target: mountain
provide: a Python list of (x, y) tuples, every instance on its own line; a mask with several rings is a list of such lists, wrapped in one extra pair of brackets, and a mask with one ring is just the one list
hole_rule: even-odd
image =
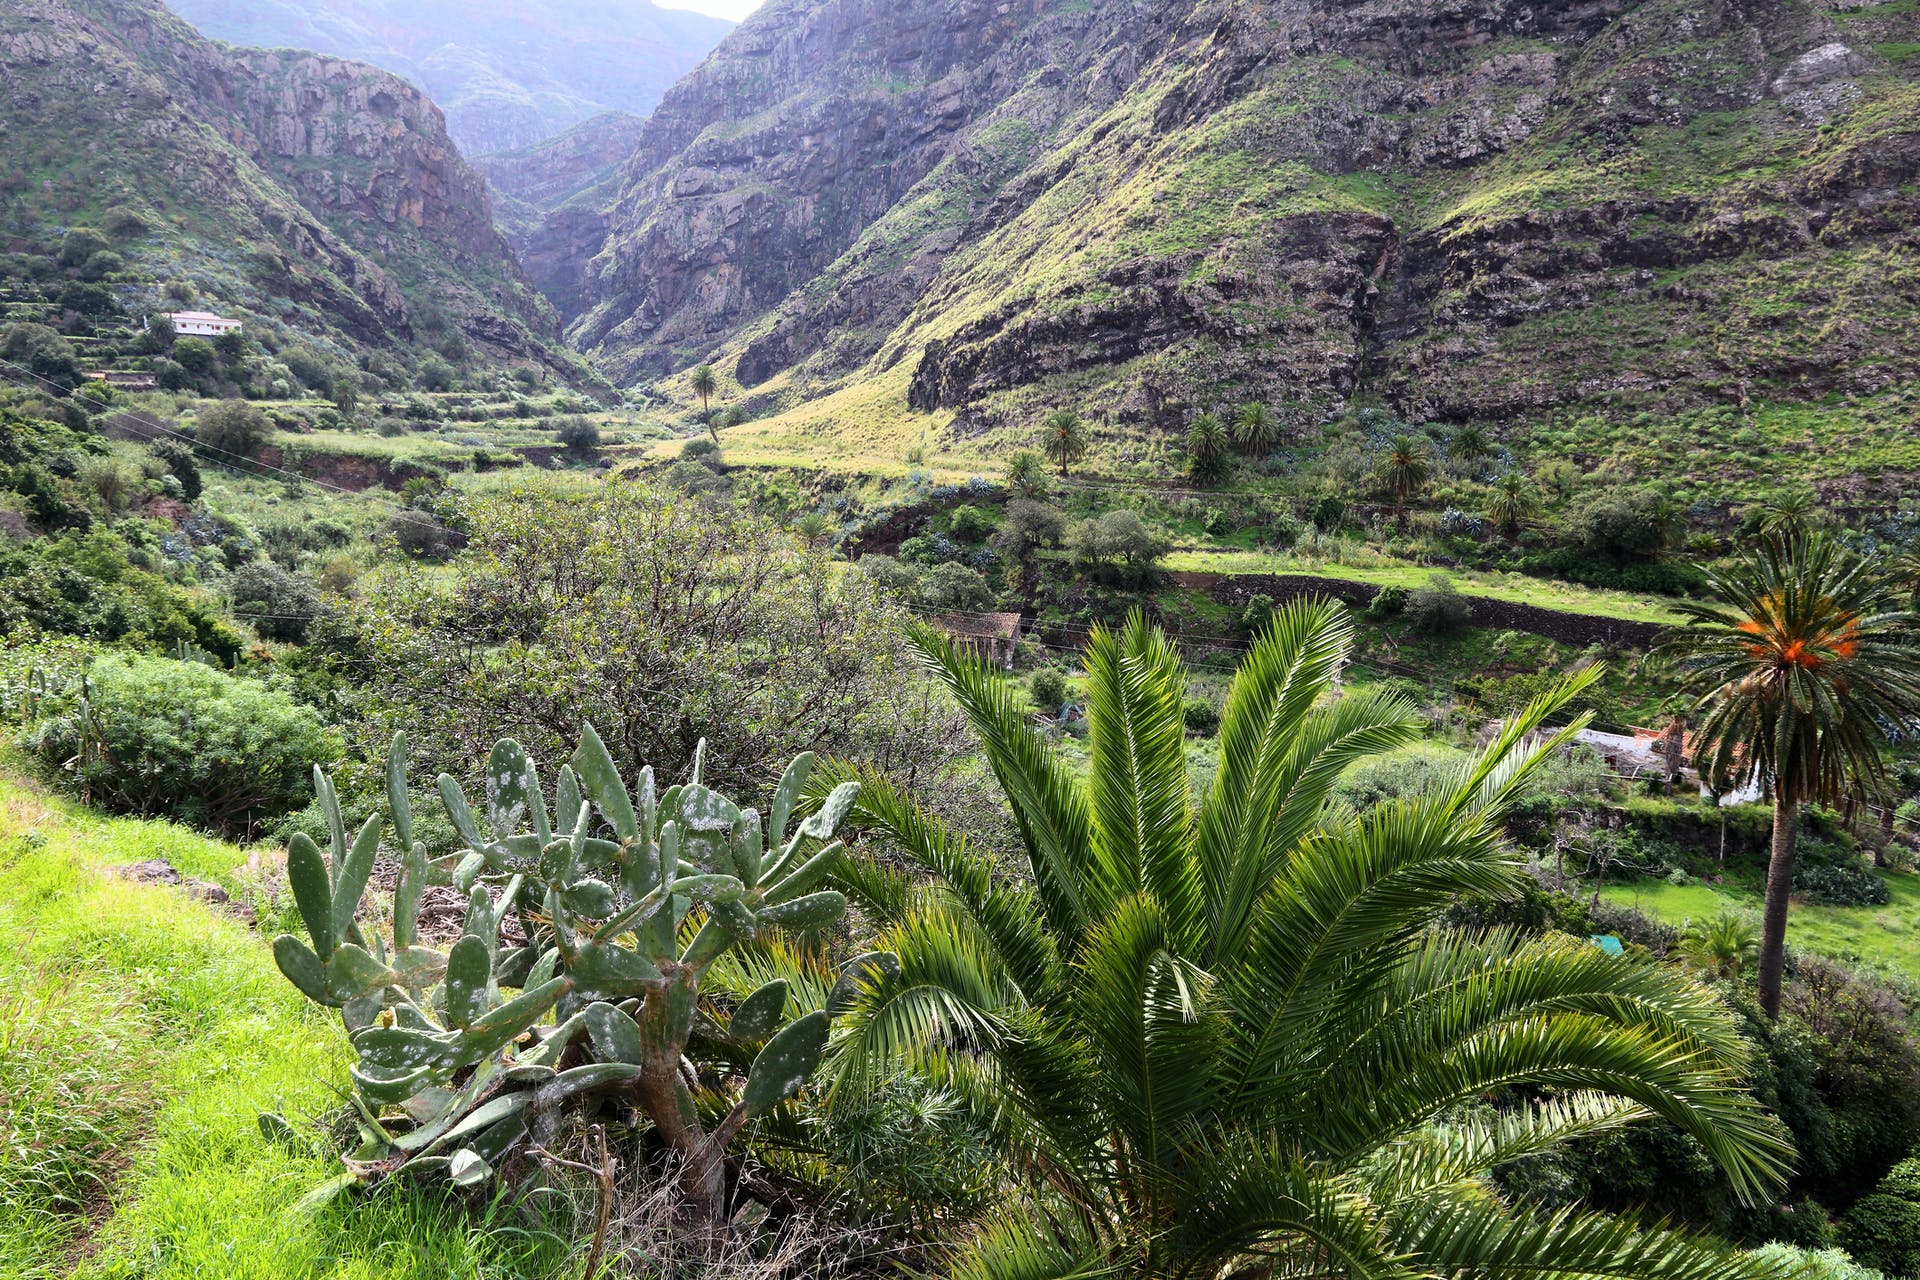
[(376, 68), (315, 54), (216, 47), (155, 0), (0, 0), (0, 77), (8, 101), (0, 141), (0, 223), (19, 245), (57, 243), (67, 227), (126, 223), (140, 229), (110, 281), (130, 314), (172, 308), (159, 285), (171, 280), (208, 306), (351, 347), (385, 349), (412, 360), (430, 343), (455, 354), (468, 349), (493, 359), (532, 359), (569, 372), (577, 363), (558, 349), (556, 317), (519, 270), (493, 222), (484, 180), (461, 160), (434, 105), (409, 83)]
[(607, 237), (612, 207), (619, 196), (625, 165), (642, 136), (643, 120), (625, 113), (609, 112), (589, 119), (557, 137), (524, 148), (476, 158), (474, 165), (487, 179), (493, 195), (496, 221), (540, 292), (565, 312), (578, 310), (588, 287), (590, 261)]
[(599, 0), (584, 5), (557, 0), (465, 2), (454, 0), (172, 0), (173, 8), (207, 36), (240, 45), (297, 48), (367, 62), (405, 76), (426, 91), (445, 113), (450, 133), (467, 156), (517, 149), (553, 137), (580, 122), (611, 110), (644, 115), (672, 83), (701, 60), (733, 27), (727, 21), (636, 0)]
[(1528, 421), (1601, 415), (1611, 422), (1771, 403), (1821, 404), (1881, 435), (1912, 432), (1913, 407), (1898, 398), (1920, 370), (1911, 324), (1920, 309), (1920, 17), (1909, 0), (1476, 0), (772, 0), (666, 96), (647, 122), (570, 335), (624, 381), (648, 381), (710, 359), (731, 370), (764, 414), (858, 387), (876, 413), (945, 413), (959, 432), (1026, 431), (1047, 406), (1067, 402), (1143, 437), (1183, 425), (1194, 409), (1257, 397), (1308, 423), (1355, 404), (1384, 404), (1410, 420)]

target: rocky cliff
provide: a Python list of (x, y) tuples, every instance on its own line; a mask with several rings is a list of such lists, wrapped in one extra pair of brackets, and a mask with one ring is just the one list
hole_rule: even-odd
[(172, 7), (209, 37), (244, 46), (305, 49), (375, 65), (410, 78), (445, 111), (452, 136), (469, 157), (515, 149), (554, 137), (576, 124), (608, 111), (645, 113), (677, 78), (698, 63), (731, 29), (731, 23), (696, 13), (657, 6), (646, 0), (604, 0), (590, 5), (543, 0), (488, 5), (456, 0), (171, 0)]
[(154, 0), (0, 0), (0, 71), (8, 106), (0, 156), (24, 181), (6, 211), (16, 233), (57, 231), (60, 224), (94, 221), (108, 204), (140, 211), (155, 231), (140, 251), (199, 285), (204, 300), (368, 345), (407, 351), (420, 340), (423, 315), (498, 358), (536, 358), (563, 368), (554, 315), (520, 272), (492, 220), (484, 180), (463, 162), (433, 104), (407, 82), (371, 67), (306, 53), (229, 49), (206, 41)]
[(1526, 421), (1837, 397), (1884, 426), (1910, 413), (1885, 398), (1920, 370), (1910, 324), (1920, 309), (1920, 20), (1908, 0), (1865, 6), (1850, 0), (1202, 0), (774, 0), (667, 96), (645, 128), (573, 335), (628, 380), (647, 380), (716, 358), (775, 410), (862, 380), (896, 389), (899, 407), (952, 412), (957, 431), (1009, 429), (1070, 398), (1122, 429), (1148, 433), (1180, 424), (1197, 407), (1258, 396), (1307, 423), (1362, 399), (1420, 418)]

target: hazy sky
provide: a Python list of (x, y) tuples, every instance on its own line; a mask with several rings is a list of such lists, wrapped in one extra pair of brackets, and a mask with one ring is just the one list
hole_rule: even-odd
[(760, 6), (762, 0), (655, 0), (663, 7), (687, 9), (739, 22)]

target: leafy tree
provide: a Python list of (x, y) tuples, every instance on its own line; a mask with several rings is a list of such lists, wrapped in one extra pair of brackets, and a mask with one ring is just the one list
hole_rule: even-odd
[(1376, 477), (1394, 500), (1396, 524), (1405, 528), (1405, 503), (1422, 490), (1432, 475), (1432, 450), (1424, 438), (1410, 434), (1401, 434), (1389, 439), (1375, 463)]
[(1009, 457), (1005, 471), (1005, 482), (1010, 489), (1024, 499), (1035, 500), (1045, 497), (1050, 487), (1041, 455), (1033, 449), (1020, 449)]
[(1067, 530), (1066, 545), (1077, 565), (1099, 577), (1128, 585), (1141, 585), (1151, 578), (1157, 561), (1166, 553), (1167, 544), (1150, 529), (1135, 511), (1120, 509), (1073, 523)]
[[(1495, 1193), (1492, 1171), (1516, 1159), (1658, 1116), (1702, 1144), (1743, 1200), (1773, 1194), (1793, 1150), (1745, 1087), (1745, 1048), (1729, 1013), (1711, 993), (1671, 966), (1623, 964), (1579, 940), (1442, 929), (1448, 908), (1465, 895), (1515, 893), (1525, 866), (1501, 838), (1501, 817), (1537, 763), (1570, 739), (1571, 729), (1535, 735), (1558, 701), (1538, 702), (1435, 791), (1353, 816), (1329, 814), (1328, 795), (1348, 765), (1419, 739), (1423, 726), (1407, 702), (1365, 690), (1326, 700), (1353, 638), (1342, 608), (1320, 602), (1286, 606), (1234, 679), (1220, 729), (1220, 773), (1196, 809), (1191, 802), (1181, 720), (1184, 673), (1168, 639), (1137, 616), (1120, 632), (1097, 629), (1086, 652), (1089, 734), (1084, 780), (1027, 719), (1024, 698), (976, 658), (922, 627), (913, 639), (962, 704), (1013, 815), (1025, 859), (1015, 877), (873, 770), (836, 770), (863, 783), (849, 820), (935, 883), (933, 892), (877, 860), (849, 861), (837, 877), (899, 960), (861, 983), (825, 1069), (840, 1095), (855, 1097), (905, 1064), (975, 1101), (1028, 1192), (968, 1242), (955, 1277), (1223, 1277), (1243, 1274), (1362, 1277), (1553, 1275), (1561, 1280), (1760, 1277), (1771, 1273), (1708, 1241), (1585, 1212), (1538, 1214)], [(1506, 1094), (1504, 1111), (1473, 1105)]]
[(1472, 615), (1472, 603), (1458, 591), (1446, 575), (1437, 573), (1430, 576), (1428, 584), (1407, 593), (1402, 610), (1412, 630), (1429, 635), (1444, 636), (1455, 634), (1467, 625)]
[(205, 404), (198, 410), (194, 436), (196, 444), (219, 453), (244, 457), (252, 454), (266, 438), (271, 425), (264, 413), (256, 406), (240, 400), (224, 400)]
[(977, 612), (989, 608), (993, 601), (993, 592), (985, 578), (977, 571), (955, 562), (945, 562), (928, 569), (920, 582), (920, 602), (930, 608), (963, 612)]
[(1799, 807), (1808, 802), (1833, 803), (1861, 790), (1878, 790), (1884, 785), (1884, 726), (1903, 723), (1920, 711), (1920, 648), (1915, 645), (1915, 614), (1891, 609), (1875, 567), (1828, 539), (1818, 536), (1763, 543), (1746, 562), (1708, 577), (1716, 603), (1677, 602), (1690, 625), (1667, 633), (1663, 646), (1681, 659), (1685, 687), (1703, 718), (1696, 736), (1695, 760), (1703, 775), (1717, 782), (1757, 777), (1771, 794), (1775, 810), (1758, 968), (1759, 998), (1769, 1017), (1778, 1017), (1789, 904), (1794, 882)]
[(1208, 412), (1196, 416), (1189, 427), (1186, 444), (1192, 478), (1198, 483), (1210, 485), (1218, 482), (1226, 472), (1229, 441), (1227, 432), (1216, 415)]
[(74, 227), (64, 235), (58, 256), (62, 265), (69, 268), (81, 268), (94, 254), (112, 249), (112, 242), (97, 230), (87, 227)]
[(1488, 515), (1509, 540), (1517, 539), (1521, 527), (1538, 509), (1537, 500), (1525, 477), (1519, 471), (1510, 471), (1495, 482), (1492, 496), (1489, 502)]
[(1258, 457), (1270, 452), (1278, 438), (1278, 419), (1264, 403), (1250, 402), (1236, 407), (1233, 420), (1233, 436), (1236, 443), (1250, 456)]
[(416, 387), (425, 392), (446, 392), (452, 389), (456, 373), (448, 362), (438, 356), (428, 356), (420, 365), (414, 380)]
[(403, 725), (421, 762), (442, 769), (477, 759), (500, 737), (514, 737), (539, 759), (558, 760), (570, 750), (573, 725), (594, 723), (625, 770), (637, 771), (645, 761), (675, 776), (690, 770), (696, 740), (709, 739), (706, 774), (718, 784), (760, 785), (781, 762), (805, 750), (837, 751), (914, 769), (945, 758), (951, 726), (938, 704), (928, 704), (895, 630), (903, 613), (866, 574), (846, 573), (831, 556), (799, 549), (788, 529), (745, 511), (635, 484), (612, 487), (589, 497), (524, 494), (481, 500), (464, 511), (472, 548), (444, 570), (390, 565), (363, 580), (362, 602), (346, 617), (369, 659), (368, 751)]
[(8, 327), (0, 338), (0, 356), (26, 368), (39, 377), (64, 389), (70, 390), (80, 382), (80, 370), (77, 355), (70, 343), (56, 331), (46, 326), (29, 322), (19, 322)]
[(561, 420), (557, 427), (556, 440), (573, 454), (586, 454), (598, 448), (603, 440), (597, 425), (587, 418), (575, 416)]
[(1065, 516), (1056, 508), (1043, 503), (1022, 498), (1009, 502), (1001, 524), (991, 538), (991, 546), (1005, 560), (1017, 567), (1016, 588), (1024, 589), (1030, 584), (1036, 556), (1040, 549), (1058, 545), (1065, 533)]
[(217, 351), (211, 344), (200, 338), (179, 338), (172, 346), (172, 359), (195, 378), (204, 377), (214, 369), (217, 361)]
[(313, 622), (322, 612), (322, 603), (317, 586), (311, 579), (267, 562), (253, 562), (238, 569), (227, 579), (227, 591), (233, 602), (235, 611), (263, 637), (297, 643), (304, 640)]
[(1680, 516), (1671, 499), (1651, 488), (1612, 488), (1593, 491), (1581, 496), (1568, 513), (1568, 529), (1573, 538), (1588, 552), (1622, 561), (1654, 559), (1669, 544)]
[(689, 374), (689, 388), (700, 398), (703, 420), (716, 444), (719, 440), (712, 419), (710, 408), (711, 397), (716, 393), (718, 385), (717, 375), (710, 365), (704, 363), (693, 368)]
[(1083, 423), (1078, 413), (1068, 408), (1059, 408), (1050, 413), (1043, 422), (1043, 435), (1045, 454), (1058, 466), (1060, 475), (1063, 479), (1068, 475), (1070, 465), (1085, 455), (1087, 444)]
[(190, 502), (199, 498), (202, 492), (203, 482), (198, 463), (190, 445), (176, 439), (164, 438), (152, 443), (149, 447), (153, 454), (180, 483), (183, 497)]

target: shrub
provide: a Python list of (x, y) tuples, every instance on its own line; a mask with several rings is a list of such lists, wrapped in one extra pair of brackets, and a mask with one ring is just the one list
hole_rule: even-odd
[(213, 345), (199, 337), (180, 338), (173, 344), (172, 355), (175, 362), (191, 376), (196, 378), (203, 377), (213, 370), (217, 360), (217, 352)]
[(1217, 730), (1220, 720), (1220, 710), (1205, 698), (1189, 697), (1183, 701), (1181, 711), (1183, 724), (1187, 732), (1201, 736), (1210, 736)]
[(974, 543), (982, 541), (993, 531), (993, 523), (983, 510), (969, 504), (961, 504), (950, 513), (948, 531), (950, 537), (959, 542)]
[(1472, 615), (1472, 604), (1456, 590), (1449, 578), (1436, 573), (1430, 579), (1428, 585), (1415, 590), (1407, 596), (1404, 612), (1412, 629), (1423, 634), (1438, 636), (1452, 635), (1466, 626)]
[(1322, 496), (1315, 501), (1309, 511), (1309, 520), (1322, 533), (1331, 532), (1340, 527), (1345, 515), (1345, 502), (1337, 496), (1329, 494)]
[(1068, 683), (1064, 674), (1052, 667), (1043, 667), (1029, 676), (1028, 687), (1029, 698), (1037, 708), (1056, 713), (1064, 704), (1068, 695)]
[(1777, 1267), (1784, 1274), (1792, 1275), (1801, 1280), (1886, 1280), (1881, 1274), (1860, 1264), (1839, 1249), (1810, 1250), (1783, 1243), (1776, 1242), (1751, 1252), (1749, 1256), (1759, 1262)]
[(886, 555), (876, 553), (863, 556), (856, 562), (858, 570), (887, 593), (904, 597), (912, 597), (918, 594), (922, 573), (919, 567)]
[(570, 417), (561, 421), (556, 432), (557, 441), (570, 451), (576, 453), (587, 453), (600, 446), (602, 438), (599, 428), (591, 421), (582, 417)]
[(74, 227), (65, 234), (60, 247), (59, 258), (62, 265), (71, 268), (79, 268), (96, 253), (111, 250), (112, 243), (97, 230), (87, 227)]
[(1910, 1277), (1920, 1273), (1920, 1204), (1899, 1196), (1877, 1192), (1859, 1199), (1847, 1212), (1842, 1221), (1842, 1240), (1846, 1249), (1856, 1261), (1893, 1277)]
[(680, 460), (698, 463), (716, 471), (722, 470), (724, 466), (720, 445), (709, 437), (701, 436), (687, 440), (678, 454)]
[(256, 680), (233, 676), (199, 663), (129, 655), (100, 662), (93, 668), (84, 713), (77, 697), (30, 732), (28, 744), (49, 767), (68, 771), (85, 800), (113, 811), (150, 816), (168, 815), (224, 834), (240, 834), (306, 801), (312, 767), (333, 760), (339, 748), (314, 711)]
[(1404, 586), (1390, 585), (1379, 590), (1366, 608), (1367, 615), (1372, 619), (1381, 620), (1397, 616), (1404, 612), (1409, 600), (1409, 592)]
[(1843, 906), (1886, 905), (1890, 900), (1890, 890), (1884, 881), (1866, 870), (1841, 864), (1796, 866), (1793, 885), (1795, 891), (1805, 894), (1811, 902)]
[(921, 580), (919, 591), (921, 603), (931, 608), (967, 612), (976, 612), (988, 608), (993, 600), (993, 592), (986, 580), (979, 572), (957, 563), (949, 562), (939, 564), (928, 570)]
[(1249, 598), (1241, 616), (1241, 626), (1250, 634), (1256, 636), (1268, 626), (1271, 620), (1275, 606), (1273, 598), (1262, 593), (1256, 593)]
[(228, 588), (237, 614), (252, 623), (255, 630), (265, 638), (293, 642), (303, 641), (313, 621), (322, 610), (320, 592), (312, 580), (269, 563), (257, 562), (242, 567), (228, 578)]
[(383, 536), (400, 552), (411, 559), (432, 561), (444, 560), (466, 544), (462, 533), (449, 528), (436, 514), (425, 510), (409, 509), (394, 513), (382, 526)]
[(152, 453), (180, 483), (183, 497), (189, 501), (199, 498), (202, 492), (203, 483), (202, 476), (191, 446), (175, 439), (160, 439), (149, 446)]
[(1667, 498), (1651, 489), (1606, 488), (1584, 494), (1567, 514), (1568, 535), (1589, 553), (1608, 556), (1621, 561), (1653, 559), (1667, 543), (1674, 519)]
[(255, 406), (240, 400), (224, 400), (202, 406), (196, 419), (195, 444), (230, 455), (249, 456), (262, 442), (268, 433), (270, 425), (264, 413)]

